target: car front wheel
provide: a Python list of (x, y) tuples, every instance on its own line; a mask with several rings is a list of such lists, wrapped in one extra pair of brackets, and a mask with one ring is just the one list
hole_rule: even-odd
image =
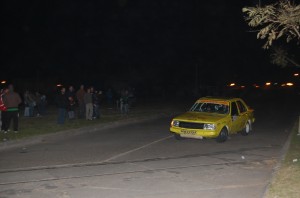
[(216, 139), (217, 142), (220, 143), (225, 142), (228, 138), (228, 130), (225, 128), (223, 128), (220, 132), (217, 138)]
[(183, 139), (179, 134), (175, 133), (174, 134), (174, 138), (177, 140), (182, 140)]

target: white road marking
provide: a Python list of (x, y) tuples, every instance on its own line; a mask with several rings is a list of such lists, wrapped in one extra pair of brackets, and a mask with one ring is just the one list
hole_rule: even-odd
[(111, 157), (101, 162), (105, 163), (103, 162), (108, 162), (110, 161), (126, 155), (131, 153), (142, 149), (152, 145), (160, 142), (170, 138), (174, 136), (173, 135), (169, 135), (171, 136), (168, 136), (158, 140), (152, 142), (144, 145), (140, 147), (124, 152)]

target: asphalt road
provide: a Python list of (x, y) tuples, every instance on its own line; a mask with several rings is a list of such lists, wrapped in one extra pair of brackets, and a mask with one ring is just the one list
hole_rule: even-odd
[(91, 132), (63, 139), (47, 141), (25, 148), (12, 149), (0, 152), (0, 198), (13, 198), (18, 197), (27, 198), (70, 198), (94, 197), (107, 198), (179, 198), (220, 197), (241, 198), (261, 198), (272, 176), (273, 170), (280, 158), (282, 149), (286, 141), (295, 118), (282, 108), (280, 113), (272, 106), (267, 108), (261, 108), (257, 113), (257, 120), (253, 133), (246, 137), (239, 135), (234, 135), (225, 143), (217, 143), (213, 140), (198, 140), (188, 139), (180, 141), (175, 140), (169, 133), (169, 123), (171, 118), (165, 118), (113, 128)]

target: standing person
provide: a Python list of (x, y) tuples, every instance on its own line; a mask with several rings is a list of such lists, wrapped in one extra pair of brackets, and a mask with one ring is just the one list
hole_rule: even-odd
[(24, 94), (24, 98), (23, 96), (24, 100), (24, 106), (25, 104), (24, 113), (24, 117), (29, 117), (30, 116), (29, 103), (28, 99), (29, 91), (26, 90)]
[(99, 119), (100, 117), (100, 113), (99, 104), (100, 102), (99, 93), (96, 89), (93, 93), (93, 119)]
[(109, 108), (112, 108), (113, 100), (113, 93), (111, 88), (109, 88), (106, 93), (106, 97)]
[(68, 90), (66, 94), (66, 95), (68, 99), (68, 116), (70, 120), (75, 119), (75, 114), (76, 98), (76, 93), (74, 87), (71, 85)]
[(66, 96), (65, 91), (66, 91), (65, 88), (62, 88), (60, 92), (56, 98), (56, 102), (58, 109), (58, 118), (57, 123), (61, 125), (64, 124), (65, 120), (67, 106), (68, 104), (68, 100)]
[(71, 85), (66, 93), (66, 94), (68, 98), (72, 97), (75, 103), (76, 96), (76, 93), (74, 87)]
[(25, 91), (24, 97), (25, 109), (24, 116), (29, 117), (33, 117), (34, 115), (34, 108), (36, 105), (36, 104), (35, 100), (33, 96), (29, 91)]
[(121, 105), (121, 113), (127, 115), (129, 111), (129, 94), (128, 90), (125, 90), (122, 94), (120, 101)]
[(75, 119), (75, 101), (73, 97), (69, 96), (68, 99), (68, 118), (71, 120)]
[(13, 85), (9, 85), (8, 90), (8, 91), (3, 97), (3, 102), (7, 109), (4, 122), (5, 122), (4, 127), (4, 131), (7, 132), (9, 128), (11, 120), (13, 120), (13, 129), (16, 134), (18, 132), (19, 122), (19, 105), (20, 105), (22, 101), (19, 94), (14, 91), (14, 89)]
[(42, 94), (41, 96), (40, 111), (41, 115), (45, 115), (46, 113), (46, 111), (47, 99), (45, 94)]
[(6, 94), (8, 90), (6, 89), (2, 89), (0, 95), (0, 111), (1, 127), (1, 131), (4, 131), (5, 126), (4, 128), (4, 126), (5, 122), (4, 122), (6, 114), (6, 111), (7, 109), (3, 101), (3, 96), (4, 98), (5, 92)]
[(95, 109), (96, 111), (95, 106), (95, 96), (96, 92), (93, 86), (90, 87), (90, 92), (92, 96), (93, 111), (92, 118), (93, 119), (97, 118), (95, 116)]
[(85, 106), (84, 97), (86, 93), (84, 89), (84, 85), (81, 85), (79, 90), (76, 93), (76, 97), (78, 102), (79, 108), (79, 118), (84, 118), (85, 112)]
[(84, 96), (84, 102), (86, 106), (86, 120), (92, 120), (93, 116), (93, 107), (91, 89), (87, 89), (87, 93)]
[(37, 112), (37, 117), (41, 116), (41, 95), (37, 90), (35, 93), (35, 97)]

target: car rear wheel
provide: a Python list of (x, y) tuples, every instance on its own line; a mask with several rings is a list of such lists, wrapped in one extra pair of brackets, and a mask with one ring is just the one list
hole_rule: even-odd
[(247, 122), (245, 126), (245, 127), (241, 133), (243, 136), (247, 136), (250, 132), (251, 130), (251, 126), (249, 122)]
[(225, 128), (223, 128), (220, 132), (218, 137), (216, 139), (217, 142), (220, 143), (225, 142), (228, 138), (228, 130)]
[(174, 134), (174, 138), (177, 140), (182, 140), (183, 139), (179, 134), (175, 133)]

